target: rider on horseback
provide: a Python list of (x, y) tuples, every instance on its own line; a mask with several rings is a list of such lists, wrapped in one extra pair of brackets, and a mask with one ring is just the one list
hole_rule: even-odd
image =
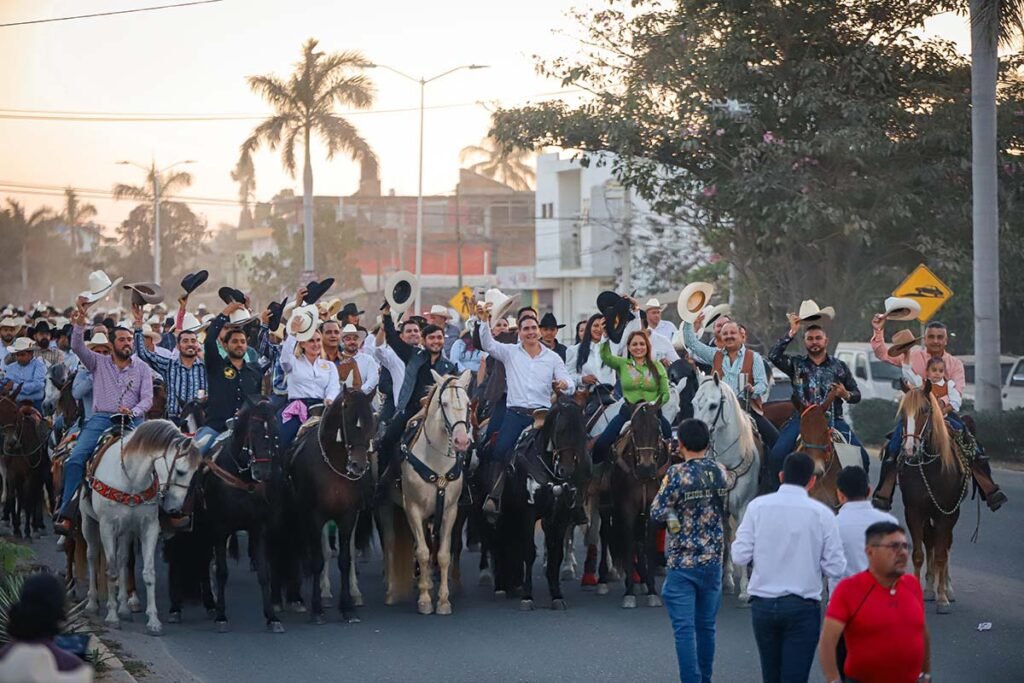
[(72, 349), (83, 365), (93, 376), (93, 402), (94, 412), (83, 427), (73, 449), (64, 466), (64, 487), (61, 499), (62, 506), (54, 529), (59, 533), (67, 534), (72, 527), (71, 520), (65, 516), (71, 499), (84, 478), (85, 464), (91, 457), (101, 437), (113, 424), (113, 417), (117, 414), (129, 419), (133, 426), (140, 425), (153, 401), (153, 388), (152, 373), (144, 361), (133, 355), (133, 337), (131, 331), (123, 328), (115, 328), (113, 335), (113, 353), (109, 356), (101, 355), (88, 348), (84, 340), (88, 306), (93, 302), (79, 296), (76, 309), (72, 316), (73, 329)]
[(177, 342), (178, 358), (166, 357), (148, 349), (144, 343), (143, 330), (143, 313), (142, 306), (133, 303), (132, 308), (134, 327), (134, 342), (136, 355), (162, 376), (167, 391), (166, 414), (171, 421), (178, 425), (182, 407), (190, 401), (197, 399), (200, 391), (207, 391), (207, 372), (203, 360), (198, 357), (199, 343), (195, 331), (181, 330), (178, 334)]
[[(921, 340), (906, 330), (893, 336), (893, 346), (887, 347), (884, 340), (885, 315), (879, 314), (872, 319), (873, 334), (871, 340), (872, 348), (877, 358), (890, 364), (909, 366), (903, 373), (910, 378), (929, 378), (929, 368), (933, 362), (942, 361), (943, 375), (932, 382), (931, 393), (939, 398), (946, 411), (946, 422), (953, 437), (965, 446), (961, 449), (969, 460), (972, 473), (990, 510), (996, 511), (1008, 498), (993, 481), (990, 465), (982, 447), (957, 413), (958, 407), (950, 396), (949, 386), (960, 390), (964, 387), (965, 375), (963, 362), (947, 352), (948, 332), (944, 323), (932, 321), (926, 327), (923, 347), (914, 347)], [(900, 452), (903, 438), (902, 423), (897, 423), (884, 452), (879, 482), (873, 501), (878, 508), (889, 509), (896, 481), (896, 455)]]
[[(802, 408), (824, 402), (832, 390), (836, 392), (831, 408), (833, 429), (837, 431), (852, 444), (860, 447), (865, 472), (869, 471), (870, 459), (843, 416), (843, 402), (854, 404), (860, 402), (861, 395), (855, 379), (845, 363), (827, 353), (828, 337), (821, 325), (810, 324), (803, 337), (807, 356), (787, 356), (785, 350), (798, 333), (803, 320), (797, 314), (789, 313), (790, 330), (776, 344), (769, 353), (769, 360), (792, 379), (794, 398)], [(800, 417), (797, 413), (785, 424), (771, 453), (770, 464), (774, 473), (781, 471), (782, 464), (787, 455), (795, 450), (800, 431)]]

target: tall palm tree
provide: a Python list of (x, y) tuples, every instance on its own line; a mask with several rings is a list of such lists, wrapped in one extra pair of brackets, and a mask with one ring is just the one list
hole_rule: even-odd
[(251, 157), (245, 156), (237, 161), (235, 168), (231, 172), (231, 178), (239, 184), (239, 201), (241, 209), (238, 229), (244, 229), (252, 227), (252, 213), (250, 209), (250, 203), (254, 200), (255, 188), (255, 175)]
[(493, 137), (488, 136), (483, 139), (479, 145), (470, 145), (463, 148), (460, 153), (460, 162), (465, 163), (470, 160), (481, 159), (469, 167), (470, 170), (507, 185), (516, 190), (530, 190), (535, 178), (535, 169), (527, 163), (534, 157), (531, 151), (519, 149), (504, 151)]
[(74, 256), (79, 255), (81, 248), (81, 230), (85, 223), (96, 216), (98, 212), (95, 206), (89, 203), (81, 203), (74, 189), (69, 187), (65, 189), (65, 206), (61, 218), (69, 230)]
[[(130, 199), (140, 201), (138, 209), (151, 225), (152, 234), (155, 239), (156, 231), (154, 206), (156, 196), (157, 180), (159, 186), (160, 208), (160, 217), (162, 225), (168, 215), (167, 209), (174, 195), (181, 190), (190, 186), (192, 182), (192, 175), (185, 171), (171, 169), (160, 172), (153, 163), (147, 171), (145, 183), (141, 185), (133, 185), (118, 183), (113, 186), (113, 196), (114, 200)], [(163, 230), (160, 236), (161, 272), (168, 255), (167, 250), (163, 248), (168, 241), (168, 230)]]
[(1000, 367), (999, 223), (998, 212), (996, 95), (999, 44), (1008, 44), (1024, 32), (1024, 0), (969, 0), (971, 32), (972, 168), (973, 229), (973, 266), (977, 408), (984, 411), (1001, 411), (1002, 377)]
[(16, 200), (8, 198), (8, 213), (16, 228), (16, 234), (20, 235), (20, 259), (22, 296), (26, 295), (29, 288), (28, 275), (29, 269), (28, 265), (30, 246), (49, 226), (49, 222), (55, 216), (49, 207), (42, 207), (28, 215), (24, 206)]
[(250, 88), (274, 108), (275, 113), (257, 126), (241, 147), (241, 162), (252, 166), (251, 155), (262, 144), (275, 151), (280, 145), (282, 166), (294, 177), (296, 169), (295, 148), (297, 144), (303, 144), (304, 158), (303, 180), (304, 268), (308, 273), (314, 270), (313, 236), (313, 174), (311, 160), (312, 136), (317, 135), (327, 145), (327, 158), (331, 160), (336, 152), (344, 152), (364, 165), (377, 166), (376, 155), (352, 124), (332, 111), (336, 104), (364, 110), (372, 105), (375, 91), (372, 81), (358, 71), (370, 64), (361, 53), (354, 51), (327, 53), (317, 50), (318, 42), (310, 37), (303, 46), (302, 58), (287, 81), (273, 75), (247, 77)]

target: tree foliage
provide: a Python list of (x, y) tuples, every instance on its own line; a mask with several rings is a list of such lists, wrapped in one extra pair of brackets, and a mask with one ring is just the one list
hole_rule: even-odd
[(502, 148), (491, 136), (482, 139), (479, 145), (469, 145), (460, 150), (460, 163), (472, 161), (469, 170), (502, 183), (516, 190), (530, 190), (535, 181), (535, 169), (528, 164), (534, 155), (531, 150)]

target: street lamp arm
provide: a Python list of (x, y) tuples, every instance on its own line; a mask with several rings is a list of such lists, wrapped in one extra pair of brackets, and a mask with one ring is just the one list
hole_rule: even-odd
[(411, 81), (419, 83), (422, 79), (411, 76), (397, 69), (386, 65), (375, 63), (371, 63), (366, 65), (369, 68), (377, 68), (387, 70)]
[(469, 64), (471, 65), (463, 65), (455, 67), (433, 77), (422, 81), (424, 83), (430, 83), (450, 74), (462, 70), (472, 70), (490, 68), (486, 65)]

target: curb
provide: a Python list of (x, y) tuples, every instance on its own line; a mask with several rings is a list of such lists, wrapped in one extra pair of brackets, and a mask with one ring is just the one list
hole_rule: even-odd
[(125, 669), (124, 665), (117, 655), (113, 653), (101, 639), (92, 633), (89, 642), (89, 649), (97, 651), (99, 660), (103, 662), (104, 671), (95, 678), (97, 683), (105, 682), (126, 683), (137, 683), (137, 679)]

